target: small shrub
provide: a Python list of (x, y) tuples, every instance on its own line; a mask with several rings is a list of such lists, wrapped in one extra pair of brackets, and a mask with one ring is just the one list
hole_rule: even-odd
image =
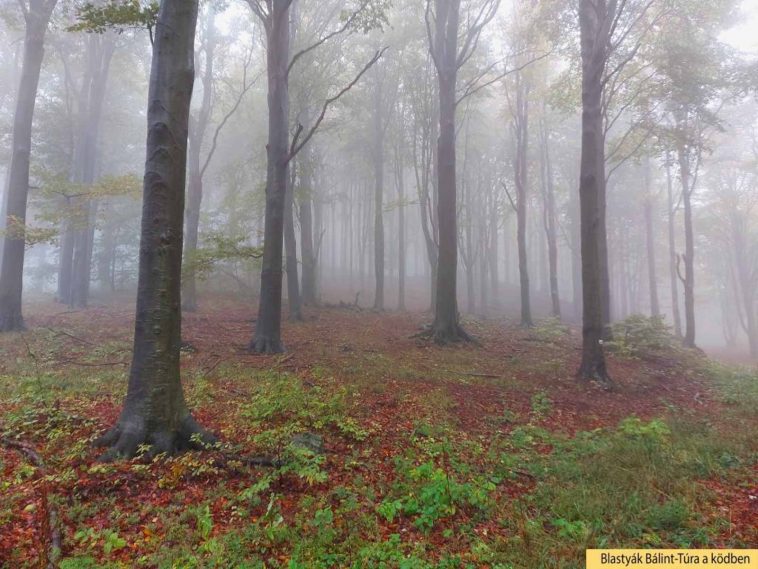
[(606, 344), (609, 350), (619, 354), (631, 357), (649, 357), (672, 351), (676, 344), (674, 338), (662, 317), (648, 317), (641, 315), (633, 315), (613, 325), (613, 341)]

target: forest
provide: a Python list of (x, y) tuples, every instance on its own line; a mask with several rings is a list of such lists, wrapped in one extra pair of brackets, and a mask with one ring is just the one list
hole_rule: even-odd
[(0, 569), (193, 568), (582, 569), (589, 549), (744, 550), (757, 557), (758, 490), (758, 0), (0, 0)]

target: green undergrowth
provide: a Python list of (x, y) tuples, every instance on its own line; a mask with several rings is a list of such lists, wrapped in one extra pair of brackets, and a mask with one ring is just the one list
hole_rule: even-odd
[[(166, 568), (277, 568), (477, 569), (580, 569), (586, 547), (746, 547), (738, 531), (734, 536), (705, 481), (715, 481), (734, 488), (749, 479), (758, 455), (755, 410), (758, 403), (758, 379), (753, 371), (712, 364), (696, 369), (717, 407), (673, 408), (656, 418), (628, 417), (617, 424), (571, 436), (551, 431), (548, 420), (560, 410), (547, 384), (532, 393), (528, 409), (506, 410), (486, 418), (487, 432), (472, 434), (456, 428), (454, 404), (444, 385), (413, 393), (418, 414), (396, 420), (413, 426), (393, 440), (365, 408), (366, 368), (378, 365), (370, 377), (376, 381), (392, 372), (385, 356), (365, 354), (350, 360), (361, 377), (354, 383), (334, 379), (327, 368), (312, 368), (307, 375), (221, 364), (211, 376), (200, 369), (184, 376), (189, 405), (210, 415), (231, 458), (220, 462), (216, 451), (109, 465), (94, 464), (90, 442), (105, 427), (87, 411), (94, 402), (117, 403), (123, 395), (123, 371), (87, 369), (77, 382), (71, 372), (26, 365), (19, 376), (0, 378), (0, 392), (3, 396), (2, 435), (29, 441), (45, 456), (53, 501), (63, 521), (64, 569), (147, 567)], [(29, 506), (36, 470), (21, 460), (0, 466), (0, 526), (12, 525)], [(544, 330), (532, 332), (543, 342), (560, 341), (566, 332), (547, 322)], [(254, 468), (240, 460), (247, 455), (269, 456), (278, 460), (273, 468)], [(316, 450), (294, 443), (303, 433), (322, 439), (326, 449)], [(659, 350), (628, 335), (624, 344)], [(410, 370), (407, 377), (428, 377), (428, 370)], [(16, 558), (1, 567), (24, 567)]]

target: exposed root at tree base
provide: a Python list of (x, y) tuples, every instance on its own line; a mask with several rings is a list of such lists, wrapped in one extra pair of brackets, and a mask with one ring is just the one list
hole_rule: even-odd
[[(134, 427), (135, 421), (126, 426), (118, 424), (94, 442), (95, 446), (102, 447), (109, 447), (107, 451), (97, 459), (101, 462), (109, 462), (120, 459), (129, 459), (137, 455), (141, 446), (145, 445), (149, 446), (149, 451), (145, 454), (149, 458), (162, 454), (173, 455), (188, 450), (201, 450), (217, 442), (217, 438), (201, 427), (189, 414), (175, 430), (164, 429), (151, 431), (143, 427)], [(144, 424), (144, 420), (138, 423)]]
[(606, 390), (611, 391), (615, 390), (616, 385), (611, 378), (605, 369), (599, 369), (596, 367), (590, 367), (588, 368), (583, 366), (576, 375), (580, 381), (594, 383)]
[(44, 551), (46, 556), (42, 561), (42, 565), (50, 569), (57, 567), (57, 561), (60, 555), (62, 542), (61, 535), (58, 525), (58, 513), (54, 506), (49, 503), (47, 484), (44, 480), (44, 476), (46, 472), (46, 466), (40, 455), (32, 448), (24, 443), (3, 437), (0, 437), (0, 444), (18, 451), (25, 455), (39, 470), (42, 478), (42, 511), (48, 514), (42, 522), (43, 527), (42, 532), (47, 538), (47, 546)]
[(255, 337), (248, 347), (248, 352), (259, 354), (279, 354), (285, 351), (284, 347), (280, 340), (263, 337)]
[(457, 324), (453, 327), (446, 327), (443, 329), (439, 329), (432, 325), (411, 337), (431, 340), (436, 344), (442, 346), (460, 343), (471, 343), (478, 346), (482, 345), (477, 340), (466, 332), (462, 326)]

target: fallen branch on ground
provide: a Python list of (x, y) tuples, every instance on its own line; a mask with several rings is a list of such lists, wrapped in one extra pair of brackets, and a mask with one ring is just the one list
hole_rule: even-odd
[(0, 436), (0, 444), (18, 451), (36, 466), (40, 472), (42, 511), (48, 513), (41, 522), (41, 530), (47, 541), (47, 546), (41, 549), (41, 565), (51, 569), (55, 569), (61, 549), (61, 534), (58, 528), (58, 517), (57, 510), (50, 503), (48, 499), (49, 491), (47, 483), (44, 479), (46, 471), (46, 466), (40, 455), (31, 447), (22, 442)]

